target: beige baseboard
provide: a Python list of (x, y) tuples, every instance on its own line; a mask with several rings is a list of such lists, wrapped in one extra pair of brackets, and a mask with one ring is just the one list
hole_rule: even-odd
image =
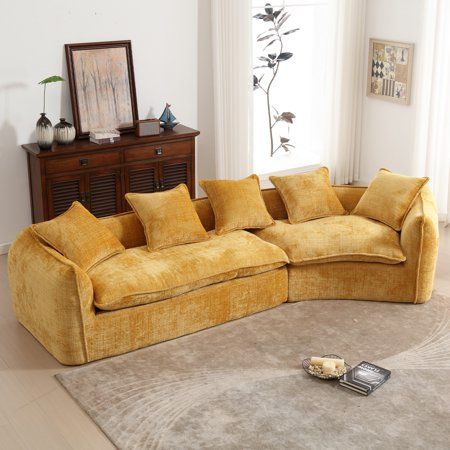
[(5, 254), (7, 254), (9, 250), (11, 243), (3, 243), (5, 244), (0, 244), (0, 255)]

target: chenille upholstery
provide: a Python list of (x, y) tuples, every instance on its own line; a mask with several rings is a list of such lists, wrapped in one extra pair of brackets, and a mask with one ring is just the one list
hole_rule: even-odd
[(239, 180), (201, 180), (199, 184), (207, 194), (209, 200), (213, 209), (215, 218), (215, 229), (217, 234), (224, 234), (231, 231), (243, 229), (259, 229), (274, 225), (273, 219), (268, 212), (260, 191), (259, 179), (257, 175), (250, 175), (249, 177)]
[(94, 288), (95, 306), (103, 310), (114, 310), (166, 299), (211, 284), (240, 277), (252, 275), (284, 266), (289, 261), (283, 250), (276, 246), (264, 241), (245, 231), (235, 231), (222, 236), (211, 234), (211, 239), (201, 242), (177, 246), (148, 253), (146, 247), (129, 248), (123, 253), (96, 266), (89, 274)]
[[(400, 234), (400, 247), (406, 260), (397, 264), (353, 261), (323, 262), (277, 267), (284, 262), (270, 257), (275, 254), (274, 246), (268, 243), (260, 263), (230, 271), (234, 278), (228, 279), (230, 270), (209, 279), (206, 286), (203, 279), (180, 286), (167, 286), (169, 297), (109, 311), (100, 309), (95, 305), (99, 298), (94, 292), (93, 272), (124, 257), (129, 251), (114, 256), (87, 272), (39, 239), (30, 226), (21, 232), (11, 247), (8, 259), (9, 280), (15, 313), (19, 321), (63, 364), (75, 365), (119, 354), (190, 333), (276, 306), (284, 302), (315, 299), (362, 299), (422, 303), (430, 299), (436, 262), (438, 241), (437, 215), (434, 201), (429, 189), (424, 187), (407, 214)], [(139, 253), (146, 244), (145, 235), (141, 224), (134, 213), (126, 213), (99, 221), (132, 253)], [(262, 192), (267, 209), (276, 221), (287, 220), (286, 210), (278, 193), (272, 189)], [(338, 187), (333, 188), (347, 212), (354, 208), (365, 191), (363, 187)], [(192, 202), (204, 227), (208, 232), (214, 229), (214, 215), (208, 199), (200, 199)], [(248, 236), (249, 254), (245, 259), (254, 262), (253, 243), (260, 238), (245, 231), (238, 231)], [(187, 246), (205, 245), (211, 240)], [(129, 267), (130, 278), (134, 267)], [(189, 285), (190, 291), (183, 291)]]
[[(407, 260), (399, 264), (387, 264), (360, 262), (333, 262), (322, 264), (311, 264), (298, 266), (288, 265), (289, 281), (289, 296), (288, 301), (294, 301), (320, 299), (357, 299), (401, 302), (424, 303), (430, 299), (432, 291), (437, 258), (438, 242), (438, 221), (436, 207), (432, 194), (428, 188), (424, 187), (406, 216), (400, 235), (400, 245)], [(353, 188), (348, 188), (354, 194)]]
[(380, 169), (374, 179), (370, 184), (351, 214), (357, 215), (374, 219), (384, 223), (397, 231), (401, 230), (407, 213), (412, 206), (414, 201), (423, 187), (428, 181), (428, 177), (419, 178), (393, 173), (386, 169)]
[(327, 167), (322, 167), (310, 172), (284, 176), (283, 177), (271, 176), (270, 180), (274, 185), (281, 197), (286, 208), (289, 222), (293, 224), (330, 216), (342, 215), (346, 213), (330, 183), (329, 172)]
[(180, 183), (177, 187), (163, 192), (145, 193), (126, 193), (125, 198), (130, 205), (142, 224), (146, 238), (148, 251), (158, 250), (178, 245), (204, 241), (210, 238), (209, 237), (201, 222), (195, 209), (192, 204), (187, 186)]
[(376, 262), (388, 264), (397, 264), (406, 260), (401, 248), (399, 234), (386, 225), (366, 218), (346, 215), (321, 218), (302, 223), (292, 224), (285, 220), (277, 221), (275, 226), (262, 230), (254, 231), (257, 236), (283, 249), (289, 257), (290, 264), (295, 265), (342, 261)]
[(51, 220), (32, 225), (31, 228), (35, 234), (53, 248), (79, 266), (83, 270), (88, 271), (97, 264), (125, 250), (123, 246), (113, 233), (106, 227), (80, 203), (75, 201), (69, 209), (59, 216)]
[[(162, 301), (116, 311), (96, 313), (87, 332), (87, 349), (88, 361), (91, 361), (119, 354), (178, 337), (275, 307), (285, 302), (287, 295), (287, 269), (284, 267), (248, 277), (234, 279), (214, 284)], [(84, 361), (74, 363), (79, 364)]]
[(28, 227), (21, 232), (11, 247), (8, 260), (10, 286), (12, 293), (14, 310), (17, 318), (42, 344), (52, 354), (63, 364), (75, 365), (119, 354), (187, 334), (276, 306), (287, 300), (287, 272), (285, 266), (253, 275), (251, 269), (246, 276), (212, 284), (165, 300), (113, 311), (100, 311), (95, 307), (93, 285), (89, 276), (73, 263), (51, 248), (43, 244)]

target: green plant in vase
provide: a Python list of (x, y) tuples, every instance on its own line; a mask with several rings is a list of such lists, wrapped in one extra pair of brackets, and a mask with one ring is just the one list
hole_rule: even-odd
[(47, 84), (66, 81), (60, 76), (56, 75), (46, 78), (37, 84), (44, 85), (43, 102), (43, 111), (39, 119), (36, 124), (36, 134), (38, 146), (42, 149), (50, 149), (53, 142), (53, 138), (54, 134), (52, 124), (50, 120), (46, 116), (45, 107), (46, 109), (46, 90)]

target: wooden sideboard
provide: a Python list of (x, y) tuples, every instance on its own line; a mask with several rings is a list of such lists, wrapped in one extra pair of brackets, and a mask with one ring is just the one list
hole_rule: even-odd
[(178, 124), (173, 130), (164, 132), (156, 136), (140, 137), (130, 134), (123, 134), (120, 141), (110, 144), (97, 145), (85, 140), (78, 140), (69, 145), (55, 145), (49, 150), (40, 150), (37, 144), (26, 144), (21, 147), (27, 152), (33, 223), (48, 220), (67, 210), (74, 200), (78, 200), (98, 218), (131, 210), (123, 196), (128, 192), (146, 193), (170, 189), (183, 182), (188, 186), (192, 199), (195, 195), (195, 138), (200, 132)]

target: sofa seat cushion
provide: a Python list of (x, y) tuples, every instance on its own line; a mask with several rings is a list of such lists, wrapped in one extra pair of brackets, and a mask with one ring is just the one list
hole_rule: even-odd
[(253, 275), (281, 267), (289, 261), (283, 250), (276, 246), (262, 240), (248, 232), (240, 230), (221, 236), (210, 233), (210, 240), (167, 248), (152, 252), (148, 252), (146, 247), (132, 248), (98, 265), (89, 273), (94, 289), (94, 302), (96, 307), (102, 310), (115, 310), (167, 299), (211, 284), (225, 281), (235, 278)]
[(284, 220), (277, 220), (275, 226), (262, 230), (254, 231), (257, 236), (282, 248), (288, 256), (291, 264), (296, 265), (342, 261), (375, 262), (389, 264), (397, 264), (406, 260), (401, 248), (399, 234), (388, 226), (376, 221), (362, 217), (351, 216), (333, 216), (296, 224), (291, 224)]

